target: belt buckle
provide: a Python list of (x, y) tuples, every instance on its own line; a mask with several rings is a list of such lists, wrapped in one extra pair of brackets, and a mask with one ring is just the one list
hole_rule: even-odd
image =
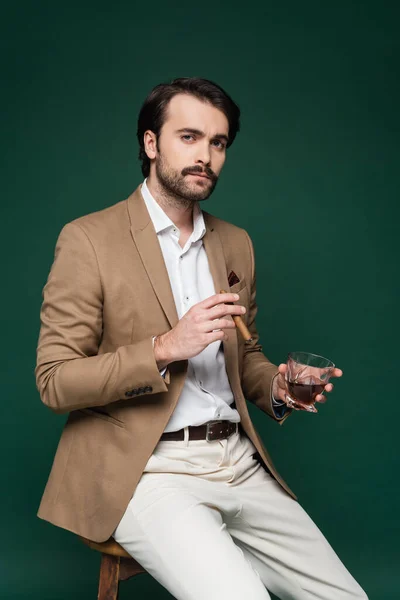
[(216, 438), (212, 438), (212, 433), (211, 428), (215, 425), (217, 425), (223, 422), (223, 420), (219, 420), (215, 421), (211, 421), (206, 424), (206, 441), (209, 442), (215, 441)]
[[(222, 439), (220, 438), (212, 438), (212, 433), (211, 428), (215, 425), (221, 424), (222, 423), (226, 423), (226, 420), (215, 420), (217, 421), (212, 421), (207, 423), (206, 426), (206, 441), (209, 442), (215, 441), (215, 439)], [(238, 430), (238, 423), (231, 423), (235, 425), (235, 427), (226, 438), (223, 439), (227, 439), (236, 432), (237, 434)]]

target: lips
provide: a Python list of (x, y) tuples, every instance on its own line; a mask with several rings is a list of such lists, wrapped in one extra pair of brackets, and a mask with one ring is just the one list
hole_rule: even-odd
[(190, 175), (199, 177), (203, 178), (210, 179), (207, 175), (203, 174), (195, 173), (190, 173)]

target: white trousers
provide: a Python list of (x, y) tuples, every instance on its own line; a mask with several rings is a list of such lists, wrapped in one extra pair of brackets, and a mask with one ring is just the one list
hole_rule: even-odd
[(116, 541), (178, 600), (269, 600), (270, 596), (267, 589), (283, 600), (344, 600), (367, 599), (366, 595), (341, 562), (318, 528), (297, 502), (291, 498), (253, 456), (257, 450), (245, 434), (236, 433), (226, 440), (214, 441), (187, 441), (187, 427), (184, 441), (160, 441), (149, 461), (123, 517), (113, 535)]

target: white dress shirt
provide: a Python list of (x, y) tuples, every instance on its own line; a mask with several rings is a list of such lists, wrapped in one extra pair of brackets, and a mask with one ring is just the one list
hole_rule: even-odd
[[(194, 305), (216, 293), (202, 239), (206, 231), (203, 214), (196, 202), (193, 211), (193, 231), (183, 248), (179, 245), (180, 231), (162, 209), (152, 196), (145, 181), (142, 186), (141, 191), (156, 232), (161, 248), (168, 273), (179, 320)], [(228, 420), (234, 422), (240, 422), (239, 412), (229, 406), (235, 401), (227, 376), (222, 341), (217, 341), (210, 344), (198, 355), (188, 360), (188, 367), (186, 379), (176, 407), (165, 429), (166, 432), (179, 430), (186, 426), (203, 424), (211, 420)]]
[[(179, 245), (180, 231), (163, 210), (150, 193), (145, 179), (141, 188), (142, 195), (157, 235), (169, 277), (179, 320), (194, 305), (216, 293), (205, 250), (202, 239), (206, 231), (203, 215), (198, 203), (193, 204), (193, 231), (183, 248)], [(227, 376), (222, 341), (215, 341), (207, 346), (200, 354), (188, 360), (187, 375), (177, 404), (165, 429), (166, 432), (179, 430), (187, 426), (200, 425), (212, 420), (228, 420), (234, 422), (240, 422), (239, 412), (230, 406), (235, 401)], [(165, 369), (159, 372), (164, 373)]]

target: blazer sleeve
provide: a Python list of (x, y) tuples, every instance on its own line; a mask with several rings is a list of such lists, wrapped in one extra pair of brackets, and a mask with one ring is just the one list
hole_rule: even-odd
[(152, 336), (129, 345), (119, 347), (115, 352), (98, 354), (103, 328), (102, 314), (103, 302), (102, 284), (95, 250), (89, 238), (79, 224), (74, 222), (64, 226), (57, 241), (54, 260), (48, 279), (43, 291), (43, 302), (41, 310), (41, 325), (37, 350), (36, 381), (42, 402), (55, 412), (62, 413), (93, 406), (103, 406), (122, 399), (140, 395), (167, 392), (170, 379), (169, 371), (162, 377), (158, 369), (153, 350)]
[(256, 302), (256, 278), (254, 252), (252, 241), (246, 231), (245, 232), (250, 252), (251, 264), (251, 288), (249, 312), (247, 325), (253, 339), (251, 343), (244, 345), (244, 351), (242, 377), (241, 383), (244, 395), (246, 399), (253, 403), (275, 420), (282, 424), (291, 413), (292, 409), (286, 407), (285, 412), (280, 415), (275, 411), (273, 406), (272, 389), (273, 378), (278, 372), (278, 368), (264, 355), (262, 346), (259, 343), (259, 336), (257, 330), (255, 321), (258, 308)]

